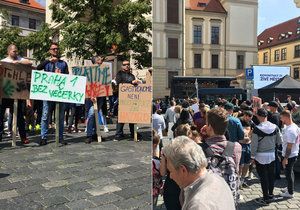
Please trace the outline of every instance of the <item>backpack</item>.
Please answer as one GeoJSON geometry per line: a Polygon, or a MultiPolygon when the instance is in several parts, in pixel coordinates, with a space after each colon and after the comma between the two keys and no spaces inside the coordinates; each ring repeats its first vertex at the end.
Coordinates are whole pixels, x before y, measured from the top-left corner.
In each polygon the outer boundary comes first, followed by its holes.
{"type": "Polygon", "coordinates": [[[239,196],[238,192],[239,186],[239,182],[238,175],[236,169],[236,165],[233,158],[232,157],[234,150],[234,143],[228,141],[226,146],[222,154],[215,153],[209,146],[206,142],[202,146],[204,152],[207,158],[208,165],[207,168],[210,171],[219,175],[224,178],[224,179],[229,186],[231,191],[232,191],[233,197],[236,204],[239,196]]]}
{"type": "Polygon", "coordinates": [[[158,166],[158,165],[155,160],[160,160],[155,158],[152,161],[152,168],[153,184],[153,197],[158,197],[160,193],[162,188],[163,188],[163,184],[162,175],[161,177],[160,172],[157,166],[158,166]]]}

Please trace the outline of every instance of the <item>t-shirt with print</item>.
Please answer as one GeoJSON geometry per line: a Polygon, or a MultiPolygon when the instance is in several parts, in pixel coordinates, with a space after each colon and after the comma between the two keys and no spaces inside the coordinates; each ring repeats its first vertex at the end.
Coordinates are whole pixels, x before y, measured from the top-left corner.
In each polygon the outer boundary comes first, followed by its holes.
{"type": "Polygon", "coordinates": [[[300,130],[298,126],[294,123],[290,125],[285,127],[283,130],[283,145],[282,143],[283,148],[282,153],[283,151],[283,156],[285,156],[285,154],[288,142],[293,144],[291,151],[291,153],[289,157],[290,158],[297,156],[298,156],[299,150],[299,141],[298,137],[300,133],[300,130]]]}

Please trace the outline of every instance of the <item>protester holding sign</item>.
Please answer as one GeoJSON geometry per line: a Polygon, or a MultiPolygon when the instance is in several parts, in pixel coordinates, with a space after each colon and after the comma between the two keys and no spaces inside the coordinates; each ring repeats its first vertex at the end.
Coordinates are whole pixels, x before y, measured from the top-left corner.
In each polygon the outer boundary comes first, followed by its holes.
{"type": "MultiPolygon", "coordinates": [[[[17,124],[19,131],[20,136],[22,144],[28,144],[29,142],[28,138],[26,137],[25,124],[24,116],[25,102],[24,100],[18,100],[17,124]]],[[[12,44],[8,46],[7,50],[8,56],[0,61],[4,62],[17,64],[21,64],[30,65],[33,64],[28,60],[18,56],[18,48],[13,44],[12,44]]],[[[10,110],[11,115],[13,115],[13,109],[14,99],[8,98],[4,98],[2,99],[2,103],[0,106],[1,113],[0,114],[0,141],[2,140],[2,136],[4,128],[4,116],[6,108],[9,108],[10,110]]],[[[4,87],[4,90],[8,89],[4,87]]]]}
{"type": "MultiPolygon", "coordinates": [[[[121,70],[117,73],[116,78],[117,85],[121,84],[122,83],[126,83],[136,85],[139,83],[139,80],[136,80],[134,75],[130,72],[130,64],[128,60],[124,60],[122,64],[122,70],[121,70]]],[[[118,121],[116,128],[115,140],[118,141],[125,137],[124,136],[123,131],[124,123],[119,123],[118,121]]],[[[134,125],[133,123],[129,123],[131,138],[134,138],[134,125]]]]}
{"type": "MultiPolygon", "coordinates": [[[[49,59],[43,62],[39,65],[37,67],[38,71],[39,70],[45,69],[43,70],[47,72],[52,72],[65,74],[69,74],[68,67],[67,63],[64,61],[60,59],[59,52],[59,45],[56,43],[51,43],[49,52],[51,56],[49,59]]],[[[50,116],[51,118],[51,114],[55,107],[55,102],[45,101],[43,101],[43,110],[41,126],[41,139],[39,143],[40,146],[48,144],[47,143],[47,138],[48,130],[49,122],[48,124],[49,118],[50,116]]],[[[59,142],[64,145],[68,144],[67,143],[63,141],[64,118],[64,103],[59,103],[59,142]]]]}

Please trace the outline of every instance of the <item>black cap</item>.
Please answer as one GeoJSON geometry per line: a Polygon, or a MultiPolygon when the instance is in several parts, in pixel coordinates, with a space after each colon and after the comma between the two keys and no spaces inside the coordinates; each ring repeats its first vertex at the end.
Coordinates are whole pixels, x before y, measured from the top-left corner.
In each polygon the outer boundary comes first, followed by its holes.
{"type": "Polygon", "coordinates": [[[268,106],[269,106],[277,108],[279,107],[278,103],[276,101],[273,101],[269,102],[268,106]]]}
{"type": "Polygon", "coordinates": [[[261,108],[257,110],[257,115],[261,117],[267,117],[268,115],[268,113],[266,109],[262,108],[261,108]]]}

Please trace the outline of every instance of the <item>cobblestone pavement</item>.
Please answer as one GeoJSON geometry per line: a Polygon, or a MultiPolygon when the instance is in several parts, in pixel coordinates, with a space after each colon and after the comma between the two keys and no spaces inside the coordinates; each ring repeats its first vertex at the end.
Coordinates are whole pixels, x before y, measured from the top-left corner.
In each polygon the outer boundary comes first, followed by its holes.
{"type": "MultiPolygon", "coordinates": [[[[71,134],[66,134],[66,139],[69,145],[61,147],[55,147],[54,139],[47,145],[39,148],[36,143],[31,143],[27,146],[18,146],[15,148],[11,148],[10,143],[5,141],[0,143],[0,210],[19,209],[105,209],[152,209],[151,202],[151,155],[150,128],[142,125],[139,131],[143,137],[144,141],[136,142],[125,140],[117,142],[112,141],[115,131],[115,125],[109,125],[110,132],[104,135],[107,141],[100,143],[94,142],[89,145],[84,143],[85,138],[85,133],[71,134]]],[[[31,136],[30,139],[35,142],[38,136],[31,136]]],[[[125,125],[125,133],[128,132],[128,125],[125,125]]]]}

